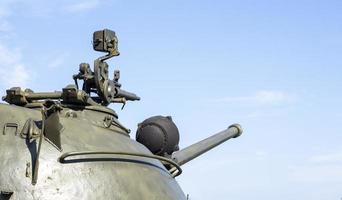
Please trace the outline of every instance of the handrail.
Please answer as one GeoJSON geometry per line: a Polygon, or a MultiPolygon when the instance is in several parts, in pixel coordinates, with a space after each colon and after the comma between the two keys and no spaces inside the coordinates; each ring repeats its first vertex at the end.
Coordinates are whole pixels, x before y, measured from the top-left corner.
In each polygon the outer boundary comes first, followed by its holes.
{"type": "Polygon", "coordinates": [[[144,154],[137,153],[121,152],[100,151],[84,151],[78,152],[74,151],[76,152],[68,152],[63,154],[58,158],[58,162],[62,163],[63,164],[67,162],[66,158],[74,156],[91,155],[99,155],[103,154],[108,155],[122,155],[131,156],[142,157],[147,158],[156,159],[160,161],[163,161],[173,166],[169,171],[172,177],[174,178],[178,176],[182,173],[182,169],[181,168],[177,163],[172,160],[161,156],[144,154]],[[170,171],[172,169],[174,169],[174,167],[177,169],[177,173],[171,172],[170,171]]]}

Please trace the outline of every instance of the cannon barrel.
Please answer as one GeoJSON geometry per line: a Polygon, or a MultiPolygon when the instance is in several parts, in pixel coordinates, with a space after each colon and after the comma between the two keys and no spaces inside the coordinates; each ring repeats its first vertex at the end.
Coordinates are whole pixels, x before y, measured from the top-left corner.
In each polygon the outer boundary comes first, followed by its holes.
{"type": "Polygon", "coordinates": [[[215,147],[224,142],[232,138],[235,138],[241,135],[243,131],[242,130],[241,126],[238,124],[233,124],[226,129],[216,134],[196,143],[185,148],[172,154],[172,158],[177,164],[182,165],[195,158],[215,147]]]}

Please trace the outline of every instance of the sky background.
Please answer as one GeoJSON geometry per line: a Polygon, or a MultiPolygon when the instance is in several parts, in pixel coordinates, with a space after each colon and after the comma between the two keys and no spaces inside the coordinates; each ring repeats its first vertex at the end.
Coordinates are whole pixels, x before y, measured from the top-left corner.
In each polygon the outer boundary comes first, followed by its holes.
{"type": "Polygon", "coordinates": [[[143,99],[139,102],[129,102],[122,112],[119,105],[110,106],[118,112],[121,122],[132,129],[132,138],[135,138],[136,124],[153,115],[171,115],[181,131],[181,149],[223,129],[233,123],[240,123],[244,129],[243,136],[229,141],[183,166],[184,173],[177,179],[184,191],[192,200],[219,199],[245,200],[249,199],[280,200],[340,200],[342,196],[342,59],[342,1],[277,0],[195,1],[174,1],[70,0],[49,1],[39,0],[0,0],[0,91],[5,95],[5,89],[12,86],[28,87],[36,91],[51,91],[58,90],[73,82],[71,77],[78,72],[78,63],[91,62],[102,54],[91,50],[92,31],[107,28],[115,30],[119,39],[120,56],[109,61],[111,73],[115,69],[120,69],[123,88],[137,94],[143,99]]]}

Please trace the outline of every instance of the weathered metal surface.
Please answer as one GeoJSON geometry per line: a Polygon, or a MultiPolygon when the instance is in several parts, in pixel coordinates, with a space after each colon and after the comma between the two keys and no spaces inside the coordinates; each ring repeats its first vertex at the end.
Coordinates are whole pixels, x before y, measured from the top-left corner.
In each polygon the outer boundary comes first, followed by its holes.
{"type": "MultiPolygon", "coordinates": [[[[76,111],[78,118],[70,118],[65,116],[69,109],[65,108],[59,113],[60,121],[64,128],[61,137],[63,148],[62,152],[45,140],[43,141],[39,160],[39,172],[36,185],[32,185],[32,171],[38,146],[38,140],[30,143],[18,135],[0,135],[0,144],[1,148],[0,155],[0,191],[8,191],[13,192],[12,199],[26,199],[30,200],[37,199],[148,199],[185,199],[185,196],[179,186],[159,160],[138,157],[101,155],[101,158],[107,158],[107,160],[97,161],[98,157],[94,156],[92,161],[77,162],[62,164],[57,160],[64,152],[81,151],[117,151],[151,154],[144,146],[132,140],[126,135],[117,133],[104,127],[101,123],[100,113],[94,113],[95,117],[91,118],[83,111],[76,111]]],[[[27,119],[41,120],[41,112],[20,107],[0,104],[0,126],[4,127],[5,123],[18,123],[21,130],[27,119]]]]}

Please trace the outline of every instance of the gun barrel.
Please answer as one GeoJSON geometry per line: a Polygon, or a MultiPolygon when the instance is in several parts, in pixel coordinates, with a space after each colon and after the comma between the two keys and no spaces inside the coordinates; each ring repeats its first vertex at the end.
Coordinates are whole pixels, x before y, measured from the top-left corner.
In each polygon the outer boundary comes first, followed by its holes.
{"type": "Polygon", "coordinates": [[[195,158],[215,147],[228,140],[232,138],[236,138],[242,134],[242,129],[240,125],[238,124],[233,124],[226,129],[214,135],[187,147],[179,151],[172,153],[172,158],[177,164],[182,165],[195,158]]]}
{"type": "Polygon", "coordinates": [[[140,100],[140,96],[139,98],[136,94],[128,92],[124,90],[120,89],[119,90],[117,87],[115,96],[118,97],[123,97],[127,100],[135,101],[136,100],[140,100]]]}

